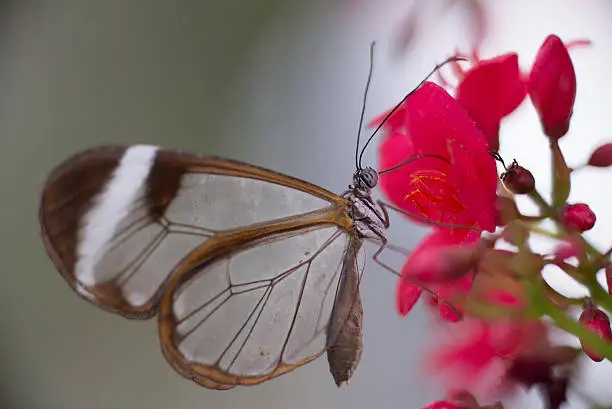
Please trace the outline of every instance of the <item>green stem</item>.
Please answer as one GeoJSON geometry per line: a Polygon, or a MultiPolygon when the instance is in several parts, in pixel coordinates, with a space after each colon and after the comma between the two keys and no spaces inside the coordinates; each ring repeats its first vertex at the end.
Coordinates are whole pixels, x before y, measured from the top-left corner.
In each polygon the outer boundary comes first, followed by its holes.
{"type": "Polygon", "coordinates": [[[545,314],[549,316],[559,328],[576,336],[583,342],[591,348],[598,354],[612,361],[612,343],[607,342],[602,339],[583,325],[572,318],[553,304],[544,298],[542,304],[545,314]]]}
{"type": "Polygon", "coordinates": [[[533,189],[535,190],[533,192],[529,194],[530,198],[536,203],[541,210],[543,214],[548,216],[552,216],[552,210],[551,206],[547,203],[537,190],[533,189]]]}
{"type": "Polygon", "coordinates": [[[563,238],[560,234],[544,229],[538,226],[535,226],[531,224],[521,222],[522,225],[532,232],[544,236],[555,239],[562,240],[563,238]]]}

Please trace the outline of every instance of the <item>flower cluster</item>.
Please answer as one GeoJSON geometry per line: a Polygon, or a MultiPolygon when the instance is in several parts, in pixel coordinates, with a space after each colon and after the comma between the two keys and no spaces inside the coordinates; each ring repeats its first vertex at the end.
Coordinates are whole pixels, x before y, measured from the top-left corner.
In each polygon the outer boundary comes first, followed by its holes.
{"type": "MultiPolygon", "coordinates": [[[[423,295],[446,324],[448,342],[432,347],[426,362],[432,373],[444,379],[449,391],[448,399],[430,404],[426,408],[480,408],[478,401],[507,395],[519,386],[540,388],[550,408],[557,408],[564,402],[575,359],[583,353],[594,361],[612,358],[612,333],[607,313],[612,312],[612,298],[594,277],[603,268],[612,285],[611,251],[601,254],[581,234],[595,226],[596,216],[586,203],[567,203],[571,187],[571,169],[567,166],[558,142],[569,131],[576,93],[576,75],[568,49],[584,42],[564,43],[558,36],[550,35],[545,40],[528,72],[521,71],[517,53],[509,53],[485,60],[478,59],[475,52],[467,72],[458,61],[452,63],[459,82],[452,92],[432,82],[426,82],[399,106],[374,120],[371,124],[382,124],[386,134],[379,148],[380,185],[387,198],[415,222],[428,224],[433,228],[406,260],[397,284],[396,303],[398,312],[405,316],[423,295]],[[533,175],[516,161],[506,165],[499,153],[501,122],[528,98],[539,117],[544,135],[548,138],[553,167],[552,198],[550,204],[539,194],[533,175]],[[552,289],[543,278],[542,271],[546,265],[553,265],[586,286],[591,297],[578,299],[566,297],[552,289]],[[548,322],[579,337],[583,349],[550,344],[548,322]],[[560,241],[552,254],[537,253],[528,243],[534,233],[545,234],[560,241]],[[516,195],[526,195],[539,207],[540,215],[522,214],[516,203],[516,195]],[[539,224],[544,220],[551,220],[558,230],[549,232],[539,224]],[[576,307],[584,310],[578,321],[571,317],[576,307]],[[503,170],[498,176],[498,161],[503,170]]],[[[612,165],[612,143],[597,148],[585,166],[608,167],[612,165]]],[[[448,83],[440,76],[441,83],[449,88],[448,83]]],[[[495,402],[490,407],[501,407],[501,403],[495,402]]]]}

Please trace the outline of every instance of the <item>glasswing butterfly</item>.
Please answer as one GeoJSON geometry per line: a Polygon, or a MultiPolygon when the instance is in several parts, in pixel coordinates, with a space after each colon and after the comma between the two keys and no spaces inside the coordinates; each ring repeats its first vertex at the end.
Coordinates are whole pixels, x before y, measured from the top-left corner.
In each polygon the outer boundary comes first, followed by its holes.
{"type": "MultiPolygon", "coordinates": [[[[387,243],[384,233],[390,222],[386,208],[402,211],[371,197],[380,175],[373,168],[361,166],[362,153],[383,124],[379,124],[359,155],[359,136],[353,182],[341,196],[296,178],[241,162],[142,145],[96,147],[69,158],[52,172],[44,186],[40,207],[41,232],[48,255],[69,285],[83,298],[108,311],[132,319],[147,319],[157,314],[162,353],[175,371],[207,388],[220,389],[257,384],[300,367],[327,352],[331,372],[337,386],[351,377],[361,357],[363,311],[358,289],[362,270],[357,258],[365,239],[381,245],[372,258],[391,272],[398,273],[377,259],[387,243]]],[[[388,118],[418,87],[389,112],[388,118]]],[[[364,102],[359,130],[363,122],[364,102]]],[[[435,67],[432,73],[449,60],[435,67]]]]}

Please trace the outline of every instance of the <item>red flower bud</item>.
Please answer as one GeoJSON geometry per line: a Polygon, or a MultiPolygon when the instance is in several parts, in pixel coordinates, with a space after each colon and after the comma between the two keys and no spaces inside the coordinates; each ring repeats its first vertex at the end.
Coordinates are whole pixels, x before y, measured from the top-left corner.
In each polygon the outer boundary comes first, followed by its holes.
{"type": "Polygon", "coordinates": [[[612,165],[612,143],[608,143],[598,147],[592,154],[587,164],[594,167],[608,167],[612,165]]]}
{"type": "Polygon", "coordinates": [[[596,216],[587,204],[581,203],[574,204],[569,204],[565,205],[561,213],[561,220],[565,225],[568,228],[575,231],[582,232],[592,229],[596,220],[596,216]]]}
{"type": "Polygon", "coordinates": [[[502,181],[508,190],[515,194],[528,194],[534,191],[535,185],[535,180],[532,173],[514,161],[507,170],[501,176],[502,181]]]}
{"type": "Polygon", "coordinates": [[[546,135],[553,139],[558,139],[567,133],[575,99],[576,91],[576,78],[573,65],[567,49],[560,38],[555,35],[548,35],[538,52],[528,80],[528,93],[538,113],[546,135]]]}
{"type": "MultiPolygon", "coordinates": [[[[592,306],[588,306],[582,313],[579,319],[581,323],[605,341],[612,342],[612,330],[610,326],[610,322],[608,317],[604,312],[592,306]]],[[[602,361],[603,357],[599,355],[584,344],[584,343],[581,339],[580,341],[584,351],[593,361],[598,362],[602,361]]]]}

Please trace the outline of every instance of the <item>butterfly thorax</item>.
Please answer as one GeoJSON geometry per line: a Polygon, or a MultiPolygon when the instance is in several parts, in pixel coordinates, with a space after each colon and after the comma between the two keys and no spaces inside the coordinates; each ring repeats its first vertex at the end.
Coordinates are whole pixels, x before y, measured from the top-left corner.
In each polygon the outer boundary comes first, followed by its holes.
{"type": "Polygon", "coordinates": [[[386,217],[378,208],[372,197],[372,190],[377,186],[379,178],[378,172],[371,167],[362,168],[358,166],[353,175],[353,183],[343,195],[346,198],[351,202],[347,210],[353,221],[355,230],[360,237],[367,238],[381,239],[385,236],[384,232],[388,226],[386,217]]]}

